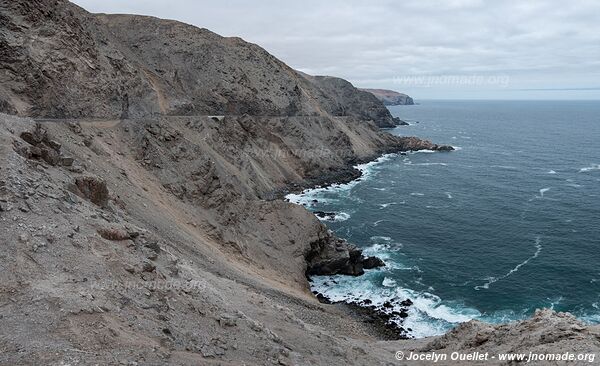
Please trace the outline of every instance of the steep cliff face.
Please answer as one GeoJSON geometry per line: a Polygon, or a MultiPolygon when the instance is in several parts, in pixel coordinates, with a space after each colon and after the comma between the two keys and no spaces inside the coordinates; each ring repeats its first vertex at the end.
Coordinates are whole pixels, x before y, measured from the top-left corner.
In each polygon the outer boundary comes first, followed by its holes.
{"type": "Polygon", "coordinates": [[[385,105],[413,105],[414,103],[412,98],[405,94],[390,90],[382,89],[360,89],[367,92],[372,94],[385,105]]]}
{"type": "Polygon", "coordinates": [[[340,78],[325,76],[312,76],[306,75],[306,78],[319,87],[320,90],[319,99],[329,113],[338,116],[344,116],[348,115],[355,116],[365,120],[371,120],[375,121],[378,127],[392,127],[397,126],[400,122],[399,118],[393,118],[387,108],[372,94],[356,88],[349,82],[340,78]]]}
{"type": "Polygon", "coordinates": [[[237,115],[248,114],[256,116],[350,116],[372,121],[381,126],[393,126],[392,117],[381,103],[341,79],[304,77],[258,46],[236,38],[225,38],[209,31],[178,22],[149,17],[125,15],[93,15],[64,0],[36,0],[32,1],[3,1],[1,5],[3,26],[0,32],[0,78],[0,111],[40,117],[63,118],[69,117],[136,118],[154,115],[237,115]]]}

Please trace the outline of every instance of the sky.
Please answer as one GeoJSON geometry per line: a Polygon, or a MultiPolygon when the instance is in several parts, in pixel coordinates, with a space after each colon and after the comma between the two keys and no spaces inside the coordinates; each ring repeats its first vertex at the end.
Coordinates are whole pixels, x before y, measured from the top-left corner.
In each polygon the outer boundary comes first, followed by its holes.
{"type": "Polygon", "coordinates": [[[177,20],[211,30],[223,36],[237,36],[259,45],[292,67],[311,74],[337,76],[349,80],[357,87],[390,89],[409,94],[416,99],[585,99],[600,100],[600,1],[592,0],[557,1],[547,0],[403,0],[399,1],[383,0],[360,1],[350,0],[309,0],[299,1],[263,0],[201,1],[187,0],[74,0],[77,4],[92,12],[141,14],[177,20]]]}

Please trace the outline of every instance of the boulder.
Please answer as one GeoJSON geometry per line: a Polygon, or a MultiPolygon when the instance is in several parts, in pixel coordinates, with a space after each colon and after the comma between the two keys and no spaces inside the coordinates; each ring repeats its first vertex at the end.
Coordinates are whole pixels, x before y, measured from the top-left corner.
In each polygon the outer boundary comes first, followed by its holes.
{"type": "Polygon", "coordinates": [[[385,266],[385,264],[383,260],[379,258],[374,256],[366,257],[363,261],[363,268],[366,269],[370,269],[385,266]]]}
{"type": "Polygon", "coordinates": [[[88,200],[97,205],[101,207],[107,207],[109,198],[109,192],[105,182],[99,178],[87,176],[85,177],[79,177],[75,179],[75,183],[70,187],[72,192],[83,198],[88,200]]]}

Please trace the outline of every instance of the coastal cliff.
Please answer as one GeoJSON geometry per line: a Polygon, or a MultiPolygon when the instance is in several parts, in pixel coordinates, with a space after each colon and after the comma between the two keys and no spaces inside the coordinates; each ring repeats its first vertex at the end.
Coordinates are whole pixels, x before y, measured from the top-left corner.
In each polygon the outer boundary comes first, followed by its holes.
{"type": "Polygon", "coordinates": [[[378,130],[395,124],[389,112],[375,97],[338,78],[306,76],[290,68],[258,46],[178,22],[142,16],[92,14],[66,1],[0,1],[0,157],[0,219],[2,234],[0,343],[2,364],[330,364],[340,362],[359,365],[392,363],[396,350],[417,347],[422,341],[381,342],[378,330],[345,307],[322,304],[310,293],[306,275],[332,273],[359,275],[370,260],[350,244],[336,237],[305,208],[278,199],[288,192],[316,185],[355,179],[359,174],[352,166],[387,152],[428,149],[445,151],[452,148],[411,137],[398,137],[378,130]]]}
{"type": "Polygon", "coordinates": [[[371,93],[385,105],[389,106],[400,105],[413,105],[414,103],[413,99],[409,96],[405,94],[390,90],[382,89],[360,89],[362,90],[371,93]]]}

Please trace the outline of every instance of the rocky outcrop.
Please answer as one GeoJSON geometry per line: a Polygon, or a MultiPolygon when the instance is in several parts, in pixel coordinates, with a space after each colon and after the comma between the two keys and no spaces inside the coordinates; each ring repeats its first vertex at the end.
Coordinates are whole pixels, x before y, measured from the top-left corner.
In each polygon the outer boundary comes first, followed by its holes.
{"type": "MultiPolygon", "coordinates": [[[[514,360],[515,365],[522,362],[542,365],[559,364],[565,364],[564,360],[555,358],[570,353],[575,357],[581,357],[570,361],[576,364],[588,364],[596,362],[597,353],[600,348],[600,326],[587,326],[568,313],[557,312],[547,309],[537,311],[531,318],[523,321],[497,325],[493,325],[477,321],[471,321],[460,325],[443,336],[428,340],[424,340],[424,344],[414,349],[415,352],[445,354],[449,354],[458,350],[463,353],[489,353],[488,360],[480,360],[472,363],[477,365],[500,364],[509,364],[510,362],[498,360],[498,354],[510,354],[522,357],[520,361],[514,360]]],[[[449,360],[441,364],[453,364],[449,360]]]]}
{"type": "Polygon", "coordinates": [[[385,264],[382,260],[376,257],[364,257],[361,250],[355,246],[346,242],[345,240],[334,237],[330,232],[326,232],[316,240],[310,243],[310,249],[305,255],[307,263],[306,276],[319,275],[334,275],[339,274],[357,276],[364,274],[364,269],[369,269],[384,266],[385,264]]]}
{"type": "Polygon", "coordinates": [[[74,161],[73,157],[63,156],[61,152],[61,144],[56,141],[49,138],[45,129],[40,124],[36,124],[34,129],[31,131],[25,131],[20,134],[20,140],[15,140],[13,144],[16,152],[28,159],[41,160],[51,165],[72,166],[74,161]]]}
{"type": "Polygon", "coordinates": [[[109,196],[109,192],[105,182],[101,179],[94,177],[84,176],[75,178],[74,184],[70,186],[73,192],[85,199],[87,199],[93,203],[101,207],[106,207],[108,204],[109,196]]]}
{"type": "Polygon", "coordinates": [[[449,145],[443,145],[435,144],[430,141],[412,137],[406,137],[403,142],[403,151],[410,151],[427,150],[449,152],[447,151],[452,151],[455,149],[449,145]]]}
{"type": "Polygon", "coordinates": [[[414,103],[413,99],[409,96],[405,94],[390,90],[382,89],[360,89],[370,93],[374,95],[378,100],[382,101],[384,105],[388,106],[401,105],[413,105],[414,103]]]}

